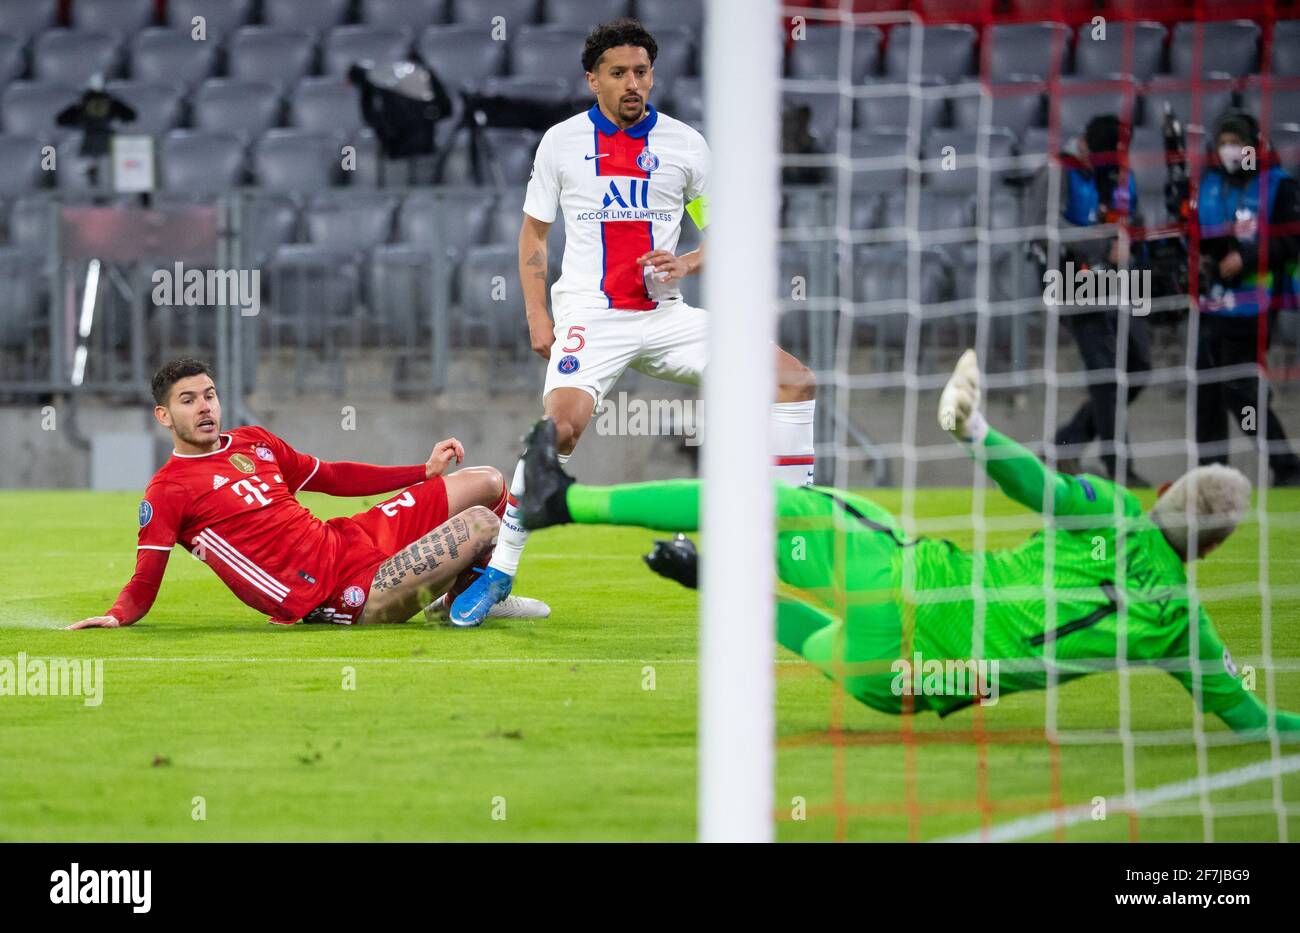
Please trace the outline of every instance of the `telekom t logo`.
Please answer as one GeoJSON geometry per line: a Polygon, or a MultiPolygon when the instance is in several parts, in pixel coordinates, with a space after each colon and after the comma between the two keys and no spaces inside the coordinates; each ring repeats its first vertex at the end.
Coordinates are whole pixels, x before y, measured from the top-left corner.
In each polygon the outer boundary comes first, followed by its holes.
{"type": "Polygon", "coordinates": [[[256,500],[259,506],[269,505],[271,501],[262,494],[269,491],[270,487],[266,483],[258,481],[257,486],[254,485],[252,480],[245,479],[232,484],[231,490],[242,497],[247,504],[253,505],[256,500]]]}

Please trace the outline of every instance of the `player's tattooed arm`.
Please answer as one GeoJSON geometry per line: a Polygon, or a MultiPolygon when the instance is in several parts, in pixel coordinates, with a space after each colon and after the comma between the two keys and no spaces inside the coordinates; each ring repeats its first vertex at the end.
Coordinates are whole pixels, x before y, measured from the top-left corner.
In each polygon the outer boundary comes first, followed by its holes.
{"type": "Polygon", "coordinates": [[[535,249],[525,260],[524,265],[531,277],[536,280],[545,281],[547,274],[547,254],[545,250],[541,249],[535,249]]]}
{"type": "Polygon", "coordinates": [[[462,549],[470,543],[471,535],[467,522],[458,516],[404,548],[381,564],[372,583],[372,591],[376,593],[390,591],[409,580],[421,581],[461,556],[462,549]]]}

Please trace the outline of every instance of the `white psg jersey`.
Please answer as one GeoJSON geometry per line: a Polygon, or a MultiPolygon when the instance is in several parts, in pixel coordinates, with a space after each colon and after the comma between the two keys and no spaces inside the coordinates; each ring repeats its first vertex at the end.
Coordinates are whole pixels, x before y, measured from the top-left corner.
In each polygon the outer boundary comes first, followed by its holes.
{"type": "Polygon", "coordinates": [[[705,194],[710,151],[699,131],[648,106],[646,114],[638,123],[621,131],[595,106],[548,129],[539,144],[522,211],[542,222],[553,223],[562,210],[566,238],[560,278],[552,288],[553,309],[583,307],[642,311],[657,308],[659,301],[681,298],[678,288],[655,283],[652,294],[637,258],[654,249],[676,250],[686,205],[705,194]]]}

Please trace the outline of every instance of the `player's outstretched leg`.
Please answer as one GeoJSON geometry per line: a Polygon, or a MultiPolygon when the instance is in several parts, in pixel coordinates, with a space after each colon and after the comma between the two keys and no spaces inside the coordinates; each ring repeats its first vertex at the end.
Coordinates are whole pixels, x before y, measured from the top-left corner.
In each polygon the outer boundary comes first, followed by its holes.
{"type": "Polygon", "coordinates": [[[499,527],[499,520],[492,510],[483,506],[474,506],[459,513],[437,528],[413,542],[380,564],[374,577],[360,622],[366,624],[405,622],[450,587],[458,575],[474,563],[482,553],[491,547],[499,527]]]}
{"type": "Polygon", "coordinates": [[[572,522],[566,499],[567,490],[576,480],[565,472],[559,462],[556,425],[550,418],[543,418],[538,421],[527,436],[523,462],[525,495],[521,504],[523,525],[531,530],[572,522]]]}

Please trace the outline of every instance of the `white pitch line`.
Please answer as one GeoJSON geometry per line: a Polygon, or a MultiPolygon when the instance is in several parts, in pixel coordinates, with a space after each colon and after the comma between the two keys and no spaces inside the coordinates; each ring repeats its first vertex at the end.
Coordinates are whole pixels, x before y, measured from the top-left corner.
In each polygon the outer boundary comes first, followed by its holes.
{"type": "MultiPolygon", "coordinates": [[[[1094,808],[1092,804],[1081,804],[1059,811],[1046,811],[991,828],[986,834],[981,830],[940,838],[937,842],[1008,842],[1053,831],[1057,825],[1070,826],[1089,820],[1094,808]]],[[[1276,759],[1270,759],[1212,775],[1205,779],[1204,788],[1208,792],[1232,788],[1300,770],[1300,753],[1276,759]]],[[[1136,792],[1131,804],[1114,807],[1120,812],[1137,812],[1155,805],[1196,795],[1202,791],[1201,779],[1193,778],[1136,792]]]]}
{"type": "MultiPolygon", "coordinates": [[[[440,664],[444,665],[511,664],[589,664],[615,665],[636,664],[697,664],[699,659],[577,658],[436,658],[368,658],[326,657],[320,658],[302,657],[266,658],[202,656],[196,657],[110,657],[102,659],[107,663],[164,663],[168,664],[201,663],[235,663],[246,664],[275,663],[382,664],[440,664]]],[[[803,663],[796,661],[779,661],[776,663],[803,663]]]]}

